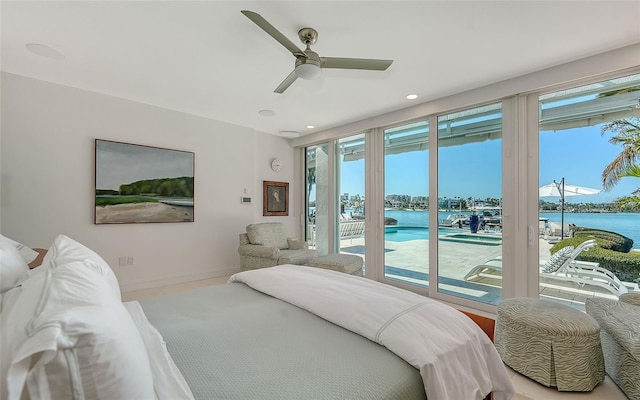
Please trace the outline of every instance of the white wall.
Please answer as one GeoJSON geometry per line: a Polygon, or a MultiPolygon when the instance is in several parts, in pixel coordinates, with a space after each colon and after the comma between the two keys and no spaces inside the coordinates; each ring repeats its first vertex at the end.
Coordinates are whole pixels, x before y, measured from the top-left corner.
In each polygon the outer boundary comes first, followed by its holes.
{"type": "Polygon", "coordinates": [[[91,247],[112,266],[124,291],[226,275],[239,269],[238,236],[247,224],[260,221],[280,221],[285,223],[292,234],[296,233],[293,213],[288,217],[262,217],[262,180],[290,181],[290,191],[296,190],[293,180],[293,150],[286,139],[217,121],[2,72],[1,80],[0,193],[0,230],[3,234],[33,247],[47,248],[58,234],[65,234],[91,247]],[[96,138],[195,152],[195,222],[110,225],[94,225],[94,142],[96,138]],[[282,159],[286,166],[279,172],[270,171],[270,161],[276,157],[282,159]],[[134,257],[134,266],[118,267],[120,256],[134,257]],[[252,205],[241,205],[240,200],[246,190],[253,199],[252,205]]]}

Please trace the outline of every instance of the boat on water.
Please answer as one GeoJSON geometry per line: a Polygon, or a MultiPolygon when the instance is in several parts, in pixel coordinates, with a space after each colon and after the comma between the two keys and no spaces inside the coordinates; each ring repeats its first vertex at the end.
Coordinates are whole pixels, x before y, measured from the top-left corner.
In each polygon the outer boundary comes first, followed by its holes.
{"type": "Polygon", "coordinates": [[[474,212],[479,216],[481,225],[483,226],[486,224],[497,226],[502,226],[502,207],[496,206],[477,206],[470,209],[474,212]]]}
{"type": "Polygon", "coordinates": [[[439,226],[444,227],[457,227],[461,228],[463,224],[464,225],[469,225],[469,215],[461,214],[450,214],[444,219],[440,221],[439,226]]]}

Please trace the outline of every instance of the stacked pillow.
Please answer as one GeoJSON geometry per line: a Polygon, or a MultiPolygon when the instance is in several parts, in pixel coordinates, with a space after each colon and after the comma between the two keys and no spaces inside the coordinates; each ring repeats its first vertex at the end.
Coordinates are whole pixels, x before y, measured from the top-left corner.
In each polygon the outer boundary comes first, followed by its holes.
{"type": "Polygon", "coordinates": [[[76,241],[64,235],[60,235],[54,241],[52,245],[48,250],[44,258],[41,266],[33,270],[33,273],[40,273],[50,268],[55,268],[60,265],[75,261],[86,261],[85,267],[92,270],[100,275],[108,284],[113,294],[121,301],[121,294],[119,284],[115,275],[109,265],[95,252],[76,241]]]}
{"type": "Polygon", "coordinates": [[[15,247],[27,264],[31,263],[38,256],[38,252],[23,244],[2,235],[0,235],[0,240],[9,244],[15,247]]]}
{"type": "Polygon", "coordinates": [[[27,265],[37,257],[38,253],[32,249],[2,235],[0,235],[0,296],[17,285],[23,280],[27,278],[29,269],[27,265]]]}
{"type": "Polygon", "coordinates": [[[93,251],[65,236],[61,235],[55,240],[41,266],[32,271],[31,276],[18,279],[19,285],[8,289],[4,294],[1,322],[2,399],[155,399],[152,373],[145,345],[130,315],[122,304],[117,280],[108,264],[93,251]]]}

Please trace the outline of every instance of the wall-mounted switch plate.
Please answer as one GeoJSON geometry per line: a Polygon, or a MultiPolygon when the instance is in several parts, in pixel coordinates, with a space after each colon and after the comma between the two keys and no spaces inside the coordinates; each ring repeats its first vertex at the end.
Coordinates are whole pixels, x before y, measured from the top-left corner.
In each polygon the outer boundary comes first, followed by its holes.
{"type": "Polygon", "coordinates": [[[252,202],[252,198],[250,197],[243,197],[245,196],[241,197],[241,203],[244,204],[250,204],[252,202]]]}

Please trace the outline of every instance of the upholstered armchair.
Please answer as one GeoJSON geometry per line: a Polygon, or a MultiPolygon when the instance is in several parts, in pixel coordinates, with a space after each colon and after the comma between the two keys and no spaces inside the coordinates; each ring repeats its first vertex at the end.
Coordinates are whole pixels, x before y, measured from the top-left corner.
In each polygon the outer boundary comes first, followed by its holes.
{"type": "Polygon", "coordinates": [[[238,250],[240,257],[241,270],[247,270],[274,266],[284,264],[290,264],[303,265],[317,257],[317,252],[308,248],[307,242],[297,239],[287,237],[285,226],[281,223],[259,223],[257,224],[251,224],[246,227],[246,233],[240,233],[239,238],[240,244],[238,250]]]}

